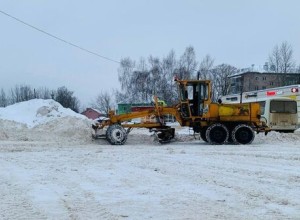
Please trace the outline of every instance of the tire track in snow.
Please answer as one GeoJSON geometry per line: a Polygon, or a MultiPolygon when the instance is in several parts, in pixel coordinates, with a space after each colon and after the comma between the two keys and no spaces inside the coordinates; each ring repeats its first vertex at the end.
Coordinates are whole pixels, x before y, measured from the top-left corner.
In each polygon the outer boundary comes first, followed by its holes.
{"type": "Polygon", "coordinates": [[[1,200],[0,205],[0,215],[1,219],[47,219],[47,216],[33,204],[29,197],[28,198],[27,192],[23,185],[20,185],[20,182],[14,177],[13,172],[10,168],[10,164],[5,163],[1,157],[0,162],[1,169],[0,172],[0,196],[1,200]]]}

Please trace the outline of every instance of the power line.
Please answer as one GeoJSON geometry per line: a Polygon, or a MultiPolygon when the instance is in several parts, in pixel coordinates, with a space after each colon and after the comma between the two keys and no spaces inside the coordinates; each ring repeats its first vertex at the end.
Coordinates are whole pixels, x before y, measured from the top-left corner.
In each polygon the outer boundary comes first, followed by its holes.
{"type": "Polygon", "coordinates": [[[23,24],[44,34],[45,34],[55,39],[70,45],[86,52],[106,60],[117,63],[121,63],[120,62],[115,60],[101,55],[97,53],[90,50],[84,48],[68,41],[54,35],[41,29],[34,26],[28,23],[23,21],[23,20],[17,18],[1,10],[0,11],[1,13],[23,24]]]}

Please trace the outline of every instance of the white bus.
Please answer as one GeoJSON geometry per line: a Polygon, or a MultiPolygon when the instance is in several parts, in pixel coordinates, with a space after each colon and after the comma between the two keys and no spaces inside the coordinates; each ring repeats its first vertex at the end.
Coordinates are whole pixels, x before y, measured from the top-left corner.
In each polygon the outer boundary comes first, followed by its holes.
{"type": "Polygon", "coordinates": [[[299,95],[299,87],[285,88],[280,88],[275,88],[266,90],[262,90],[253,92],[246,92],[241,95],[237,94],[224,96],[221,99],[223,103],[240,103],[259,102],[261,106],[262,121],[265,121],[270,129],[275,131],[286,132],[294,132],[299,126],[299,102],[300,104],[299,95]],[[298,88],[293,90],[292,88],[298,88]]]}

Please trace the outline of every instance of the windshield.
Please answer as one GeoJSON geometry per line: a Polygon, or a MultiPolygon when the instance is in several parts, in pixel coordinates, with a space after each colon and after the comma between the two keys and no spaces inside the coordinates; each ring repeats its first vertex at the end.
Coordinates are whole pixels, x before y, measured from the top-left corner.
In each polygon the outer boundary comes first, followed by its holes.
{"type": "Polygon", "coordinates": [[[208,88],[209,90],[208,84],[202,83],[196,83],[192,82],[194,83],[187,83],[186,86],[182,85],[179,86],[180,93],[180,97],[182,101],[193,100],[200,100],[205,101],[203,100],[208,100],[209,96],[208,88]]]}
{"type": "Polygon", "coordinates": [[[297,113],[297,105],[295,101],[284,101],[272,100],[270,104],[270,112],[273,113],[297,113]]]}

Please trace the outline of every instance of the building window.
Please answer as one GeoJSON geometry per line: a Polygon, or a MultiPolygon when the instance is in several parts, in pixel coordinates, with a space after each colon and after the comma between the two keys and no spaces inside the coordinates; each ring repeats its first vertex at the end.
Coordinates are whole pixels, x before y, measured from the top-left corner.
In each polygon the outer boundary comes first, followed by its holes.
{"type": "Polygon", "coordinates": [[[255,86],[255,90],[258,90],[258,86],[255,86]]]}
{"type": "Polygon", "coordinates": [[[266,80],[266,77],[264,75],[263,80],[266,80]]]}
{"type": "Polygon", "coordinates": [[[258,80],[260,78],[256,76],[255,79],[256,80],[258,80]]]}
{"type": "Polygon", "coordinates": [[[262,86],[262,89],[266,89],[266,86],[262,86]]]}
{"type": "Polygon", "coordinates": [[[272,82],[270,82],[270,85],[273,86],[275,84],[272,82]]]}

